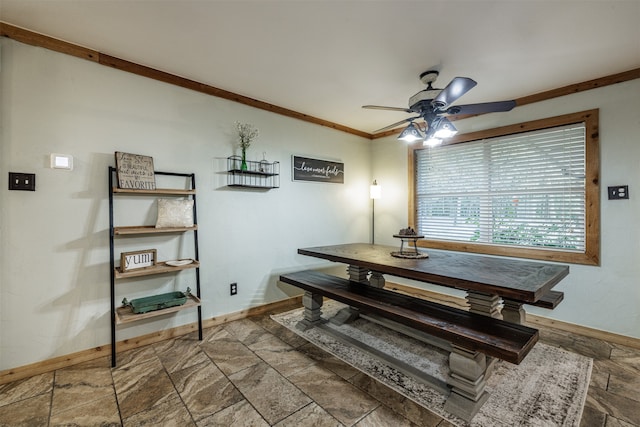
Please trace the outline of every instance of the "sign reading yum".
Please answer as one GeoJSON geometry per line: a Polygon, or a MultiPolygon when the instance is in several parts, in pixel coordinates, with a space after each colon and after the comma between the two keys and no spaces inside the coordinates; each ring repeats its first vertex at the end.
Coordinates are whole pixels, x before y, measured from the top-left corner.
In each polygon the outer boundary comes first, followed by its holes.
{"type": "Polygon", "coordinates": [[[149,249],[145,250],[132,252],[122,252],[121,257],[120,267],[121,271],[125,271],[140,268],[148,267],[156,265],[156,249],[149,249]]]}

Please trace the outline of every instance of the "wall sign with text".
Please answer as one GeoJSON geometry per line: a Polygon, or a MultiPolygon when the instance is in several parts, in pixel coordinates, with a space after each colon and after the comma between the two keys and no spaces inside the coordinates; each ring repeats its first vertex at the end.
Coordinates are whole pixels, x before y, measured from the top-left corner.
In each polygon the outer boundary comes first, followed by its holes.
{"type": "Polygon", "coordinates": [[[292,176],[294,181],[310,181],[317,182],[340,183],[344,183],[344,163],[309,158],[296,156],[292,156],[292,176]]]}
{"type": "Polygon", "coordinates": [[[154,166],[152,157],[128,153],[119,152],[115,152],[116,167],[117,175],[118,187],[124,189],[152,190],[156,189],[154,166]]]}
{"type": "Polygon", "coordinates": [[[132,252],[122,252],[121,255],[120,266],[120,270],[123,272],[140,268],[150,267],[156,265],[156,261],[157,249],[149,249],[145,250],[132,252]]]}

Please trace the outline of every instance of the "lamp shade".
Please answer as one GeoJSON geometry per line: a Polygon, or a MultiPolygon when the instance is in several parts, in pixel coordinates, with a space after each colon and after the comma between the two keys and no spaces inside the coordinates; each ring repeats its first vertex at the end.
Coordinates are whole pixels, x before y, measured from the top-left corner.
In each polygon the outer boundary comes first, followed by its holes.
{"type": "Polygon", "coordinates": [[[439,145],[442,143],[442,139],[432,136],[424,140],[423,143],[424,146],[434,147],[439,145]]]}
{"type": "Polygon", "coordinates": [[[370,187],[370,198],[373,199],[380,199],[381,197],[382,188],[381,185],[378,185],[376,180],[374,180],[372,185],[370,187]]]}
{"type": "Polygon", "coordinates": [[[440,119],[435,128],[434,137],[442,139],[444,138],[448,138],[455,135],[458,131],[452,123],[445,117],[440,119]]]}
{"type": "Polygon", "coordinates": [[[423,136],[417,127],[411,122],[401,133],[398,137],[398,139],[406,142],[411,143],[423,139],[423,136]]]}

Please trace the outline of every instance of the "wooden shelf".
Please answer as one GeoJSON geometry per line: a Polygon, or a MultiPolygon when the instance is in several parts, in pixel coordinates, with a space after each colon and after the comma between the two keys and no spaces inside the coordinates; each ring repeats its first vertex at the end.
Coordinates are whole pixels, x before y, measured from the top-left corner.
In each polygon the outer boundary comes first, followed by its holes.
{"type": "Polygon", "coordinates": [[[131,308],[121,306],[116,309],[116,324],[121,324],[133,322],[156,317],[163,315],[177,312],[186,309],[201,306],[201,301],[194,295],[189,295],[185,304],[164,309],[157,310],[144,313],[133,313],[131,308]]]}
{"type": "Polygon", "coordinates": [[[118,266],[114,269],[115,273],[115,279],[121,279],[168,273],[174,272],[187,269],[191,269],[200,267],[199,261],[195,261],[189,264],[180,266],[171,266],[166,264],[166,262],[159,262],[154,266],[146,267],[122,272],[118,266]]]}
{"type": "Polygon", "coordinates": [[[190,227],[171,227],[157,228],[154,226],[122,226],[113,228],[114,235],[131,235],[144,234],[167,233],[184,232],[197,230],[197,225],[190,227]]]}
{"type": "Polygon", "coordinates": [[[115,187],[113,187],[113,193],[127,194],[148,195],[191,195],[196,194],[196,189],[157,189],[153,190],[139,189],[126,189],[115,187]]]}
{"type": "MultiPolygon", "coordinates": [[[[117,326],[128,323],[156,317],[195,307],[198,325],[198,339],[203,340],[201,301],[200,263],[198,259],[198,226],[195,220],[197,216],[195,174],[171,172],[153,171],[154,176],[162,176],[163,180],[170,183],[175,178],[176,186],[172,188],[136,189],[118,187],[118,170],[110,165],[108,171],[109,209],[110,277],[111,322],[111,366],[116,367],[117,326]],[[187,297],[186,302],[182,305],[141,313],[134,313],[131,307],[117,304],[123,297],[118,295],[116,284],[126,286],[131,282],[143,279],[147,276],[177,274],[183,270],[191,270],[188,277],[195,276],[195,292],[187,297]],[[126,219],[115,220],[115,206],[118,200],[128,199],[121,213],[118,209],[118,216],[133,212],[133,208],[124,209],[130,204],[152,204],[154,199],[159,200],[166,197],[174,200],[183,199],[191,201],[194,223],[188,227],[167,227],[157,228],[153,225],[114,226],[117,224],[127,224],[126,219]],[[151,266],[123,271],[116,266],[119,258],[122,267],[123,240],[134,240],[129,242],[133,244],[143,240],[164,240],[174,257],[182,253],[182,238],[184,232],[193,232],[193,239],[186,239],[193,242],[193,252],[181,254],[191,260],[190,264],[174,266],[167,263],[176,264],[168,260],[157,261],[157,249],[130,252],[130,254],[143,253],[153,251],[156,264],[151,266]],[[180,242],[175,241],[176,236],[180,242]]],[[[138,224],[148,222],[131,220],[128,223],[138,224]]],[[[185,300],[182,294],[176,303],[185,300]]],[[[156,305],[148,308],[156,308],[162,305],[156,305]]],[[[146,301],[155,301],[154,297],[146,301]]],[[[142,308],[135,311],[144,311],[142,308]]]]}

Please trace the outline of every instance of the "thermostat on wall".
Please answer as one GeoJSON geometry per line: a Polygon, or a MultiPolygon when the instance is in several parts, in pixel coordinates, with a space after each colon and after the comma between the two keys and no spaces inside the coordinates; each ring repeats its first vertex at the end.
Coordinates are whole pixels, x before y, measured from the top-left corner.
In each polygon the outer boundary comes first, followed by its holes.
{"type": "Polygon", "coordinates": [[[72,170],[73,168],[73,156],[69,155],[63,154],[52,153],[50,158],[51,160],[51,168],[55,169],[59,169],[72,170]]]}

